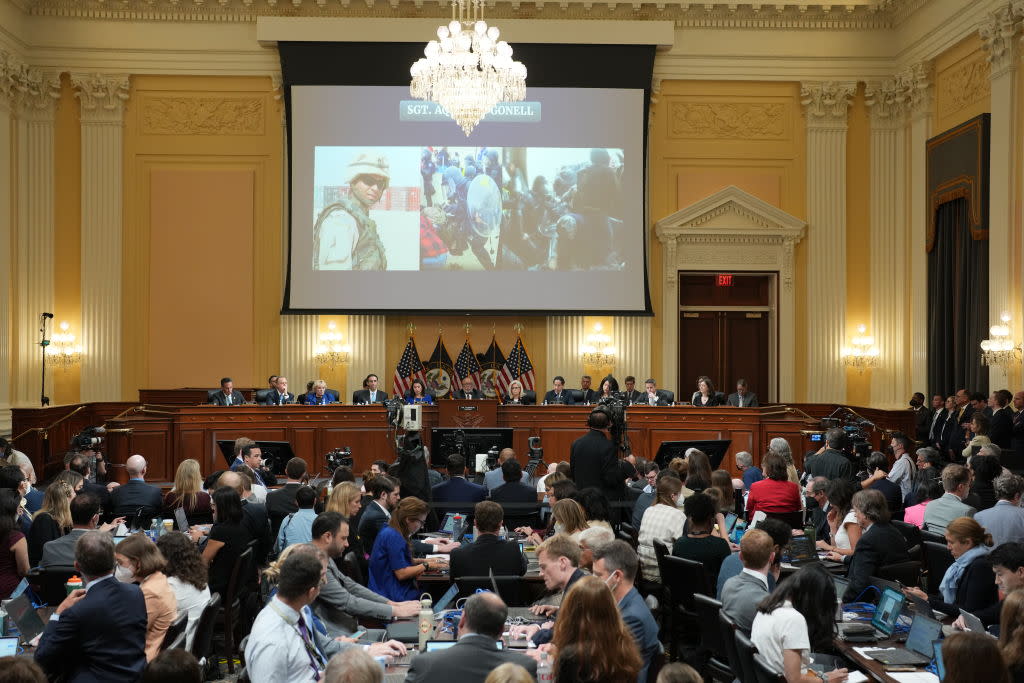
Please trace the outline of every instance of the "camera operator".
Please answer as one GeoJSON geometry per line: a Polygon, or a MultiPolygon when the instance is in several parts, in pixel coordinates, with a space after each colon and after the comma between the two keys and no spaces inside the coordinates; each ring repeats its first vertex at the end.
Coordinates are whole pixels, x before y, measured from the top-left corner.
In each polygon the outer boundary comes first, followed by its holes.
{"type": "MultiPolygon", "coordinates": [[[[610,502],[621,501],[625,496],[625,481],[634,469],[632,462],[622,461],[618,459],[616,446],[610,435],[611,418],[604,406],[600,406],[588,415],[587,421],[588,433],[574,441],[571,448],[570,463],[570,477],[580,490],[590,487],[595,487],[601,490],[610,502]]],[[[617,518],[618,510],[612,515],[617,518]]]]}
{"type": "Polygon", "coordinates": [[[98,428],[90,427],[72,438],[70,450],[76,452],[85,458],[89,465],[90,473],[87,478],[88,483],[105,483],[107,476],[107,471],[105,459],[100,449],[102,431],[98,428]]]}
{"type": "Polygon", "coordinates": [[[843,428],[831,428],[826,433],[826,448],[805,461],[805,476],[811,478],[818,476],[822,476],[830,480],[843,479],[850,481],[855,481],[855,472],[850,457],[846,452],[849,442],[843,428]]]}

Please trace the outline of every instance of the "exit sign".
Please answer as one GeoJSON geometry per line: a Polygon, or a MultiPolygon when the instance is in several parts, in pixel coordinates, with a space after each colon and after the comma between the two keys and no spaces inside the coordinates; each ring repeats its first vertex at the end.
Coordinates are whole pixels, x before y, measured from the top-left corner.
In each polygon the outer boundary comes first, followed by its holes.
{"type": "Polygon", "coordinates": [[[733,285],[733,274],[718,274],[716,277],[716,285],[722,287],[728,287],[733,285]]]}

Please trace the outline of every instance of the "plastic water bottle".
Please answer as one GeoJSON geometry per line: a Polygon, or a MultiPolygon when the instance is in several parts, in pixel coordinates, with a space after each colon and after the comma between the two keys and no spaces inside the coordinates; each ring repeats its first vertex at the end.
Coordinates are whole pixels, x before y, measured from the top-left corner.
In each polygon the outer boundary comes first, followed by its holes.
{"type": "Polygon", "coordinates": [[[502,524],[499,531],[499,539],[503,541],[507,540],[508,534],[506,527],[502,524]]]}
{"type": "Polygon", "coordinates": [[[419,613],[419,623],[418,648],[421,653],[426,651],[426,645],[427,641],[432,639],[434,626],[432,600],[428,593],[421,596],[421,609],[419,613]]]}
{"type": "Polygon", "coordinates": [[[159,537],[160,533],[162,529],[162,526],[158,520],[155,517],[152,521],[150,528],[147,535],[155,542],[159,537]]]}
{"type": "Polygon", "coordinates": [[[540,660],[537,667],[537,679],[538,683],[549,683],[554,680],[553,672],[548,653],[546,652],[540,652],[540,660]]]}

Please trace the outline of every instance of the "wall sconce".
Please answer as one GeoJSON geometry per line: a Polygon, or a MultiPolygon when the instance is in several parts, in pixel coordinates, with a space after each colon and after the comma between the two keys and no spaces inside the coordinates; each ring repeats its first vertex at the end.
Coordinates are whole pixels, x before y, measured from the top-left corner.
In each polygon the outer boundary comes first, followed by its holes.
{"type": "Polygon", "coordinates": [[[986,366],[1000,367],[1005,374],[1010,364],[1021,361],[1021,345],[1012,341],[1009,323],[1011,318],[1008,312],[1003,312],[1000,317],[1001,324],[990,326],[990,338],[981,341],[980,346],[982,350],[981,357],[982,364],[986,366]]]}
{"type": "Polygon", "coordinates": [[[584,342],[579,348],[580,356],[584,364],[600,366],[614,365],[617,357],[617,348],[612,345],[610,336],[603,333],[603,324],[595,323],[593,332],[586,336],[584,342]]]}
{"type": "Polygon", "coordinates": [[[313,359],[317,366],[327,366],[333,370],[337,365],[346,364],[350,361],[351,346],[343,343],[343,335],[336,331],[336,323],[332,321],[328,325],[328,331],[319,334],[319,341],[313,359]]]}
{"type": "Polygon", "coordinates": [[[874,340],[872,336],[866,335],[866,326],[862,324],[857,327],[858,334],[852,338],[849,347],[844,347],[842,354],[842,359],[845,366],[855,368],[862,374],[864,370],[879,367],[879,351],[874,345],[874,340]]]}
{"type": "Polygon", "coordinates": [[[50,344],[46,347],[47,361],[55,367],[65,371],[81,362],[82,346],[75,343],[75,335],[69,332],[70,327],[68,322],[64,321],[59,324],[60,332],[53,334],[50,344]]]}

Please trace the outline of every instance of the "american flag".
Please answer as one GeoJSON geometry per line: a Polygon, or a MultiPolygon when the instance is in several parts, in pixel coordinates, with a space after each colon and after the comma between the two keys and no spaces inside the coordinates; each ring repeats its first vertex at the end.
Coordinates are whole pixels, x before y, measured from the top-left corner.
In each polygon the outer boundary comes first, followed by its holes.
{"type": "Polygon", "coordinates": [[[424,369],[417,352],[414,340],[411,336],[396,368],[393,383],[394,395],[401,397],[409,390],[413,379],[418,378],[426,385],[426,379],[424,369]]]}
{"type": "Polygon", "coordinates": [[[469,340],[467,338],[455,364],[455,369],[460,387],[464,378],[472,378],[475,388],[479,389],[481,386],[481,368],[476,356],[471,347],[469,340]]]}
{"type": "Polygon", "coordinates": [[[524,390],[535,390],[535,376],[533,367],[521,338],[519,337],[509,355],[502,371],[497,378],[502,395],[508,393],[508,388],[512,381],[517,379],[523,384],[524,390]]]}

